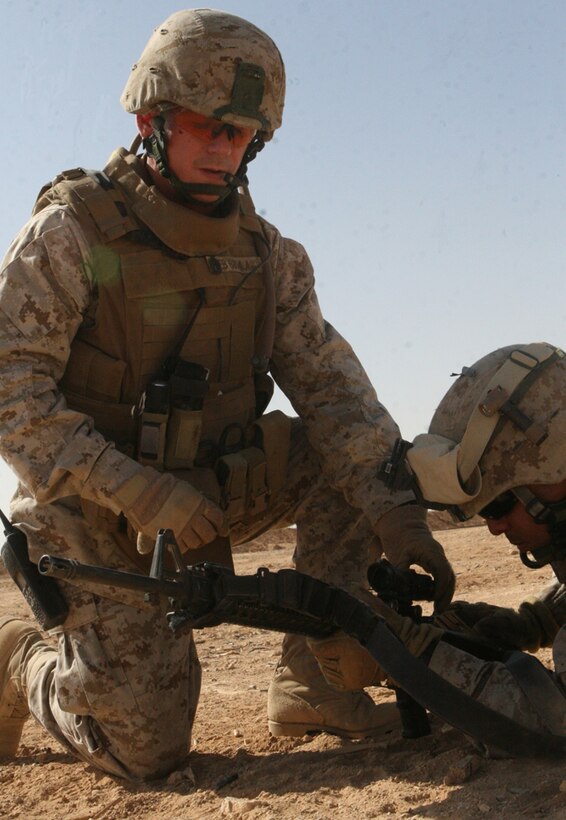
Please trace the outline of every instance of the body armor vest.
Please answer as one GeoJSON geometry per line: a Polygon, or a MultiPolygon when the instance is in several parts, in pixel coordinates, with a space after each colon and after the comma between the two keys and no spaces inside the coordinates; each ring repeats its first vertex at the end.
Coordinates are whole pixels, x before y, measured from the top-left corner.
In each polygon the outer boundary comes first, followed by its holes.
{"type": "Polygon", "coordinates": [[[93,228],[98,234],[98,242],[91,248],[88,263],[97,294],[95,309],[89,312],[73,343],[67,368],[60,386],[70,405],[94,417],[95,427],[122,448],[136,445],[133,412],[149,380],[159,373],[189,324],[193,325],[179,353],[183,359],[202,365],[208,372],[208,389],[203,401],[203,435],[218,438],[228,423],[249,424],[255,416],[254,353],[265,302],[265,279],[263,263],[256,250],[257,235],[263,236],[260,222],[254,213],[242,214],[239,202],[232,202],[229,215],[220,219],[204,217],[176,204],[163,201],[173,217],[185,217],[176,227],[182,242],[182,232],[195,232],[204,221],[214,232],[214,242],[202,241],[202,253],[198,254],[198,239],[183,253],[166,246],[152,230],[151,218],[145,226],[134,218],[136,188],[141,184],[138,175],[116,154],[99,177],[80,171],[68,173],[40,198],[36,210],[55,200],[72,206],[90,242],[93,228]],[[91,219],[85,226],[85,209],[91,219]],[[119,189],[112,181],[118,175],[119,189]]]}
{"type": "Polygon", "coordinates": [[[89,244],[87,265],[96,296],[72,344],[70,357],[60,387],[70,407],[93,417],[95,428],[127,453],[161,469],[190,469],[199,458],[203,467],[213,467],[222,456],[250,445],[248,430],[265,406],[258,407],[257,381],[271,381],[265,373],[273,342],[275,303],[273,276],[269,264],[270,247],[248,195],[232,194],[223,217],[205,216],[164,198],[144,181],[141,160],[121,149],[113,155],[103,173],[78,169],[63,173],[40,193],[34,213],[53,203],[66,204],[77,217],[89,244]],[[161,442],[146,459],[139,451],[140,401],[153,382],[166,382],[175,367],[170,358],[175,350],[177,361],[198,369],[199,379],[189,378],[181,402],[168,387],[166,391],[171,407],[149,408],[149,428],[161,442]]]}

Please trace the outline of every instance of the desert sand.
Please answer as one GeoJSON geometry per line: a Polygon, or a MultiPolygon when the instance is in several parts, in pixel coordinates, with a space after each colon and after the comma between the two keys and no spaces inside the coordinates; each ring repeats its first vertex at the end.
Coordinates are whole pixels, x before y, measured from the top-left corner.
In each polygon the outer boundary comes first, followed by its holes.
{"type": "MultiPolygon", "coordinates": [[[[245,817],[249,820],[312,820],[399,817],[475,818],[489,815],[504,818],[566,817],[566,772],[562,761],[496,760],[481,758],[465,736],[434,718],[431,736],[406,741],[397,733],[380,740],[351,742],[323,734],[314,737],[276,739],[269,736],[266,718],[266,692],[278,658],[281,635],[227,624],[197,633],[197,645],[203,668],[203,688],[193,736],[193,748],[183,768],[164,780],[141,785],[126,783],[102,774],[66,753],[33,719],[28,720],[16,759],[0,765],[0,818],[87,820],[103,818],[154,819],[245,817]]],[[[484,527],[445,529],[438,533],[458,576],[457,598],[474,601],[485,600],[513,606],[551,580],[550,570],[531,571],[523,567],[513,549],[503,538],[493,539],[484,527]]],[[[290,566],[295,532],[287,529],[253,542],[235,556],[237,573],[252,573],[262,565],[274,570],[290,566]]],[[[5,573],[0,570],[0,614],[30,615],[27,605],[5,573]]],[[[392,691],[383,688],[369,690],[376,700],[392,699],[392,691]]],[[[541,657],[550,665],[550,654],[546,650],[541,657]]],[[[445,526],[444,522],[433,519],[433,526],[445,526]]]]}

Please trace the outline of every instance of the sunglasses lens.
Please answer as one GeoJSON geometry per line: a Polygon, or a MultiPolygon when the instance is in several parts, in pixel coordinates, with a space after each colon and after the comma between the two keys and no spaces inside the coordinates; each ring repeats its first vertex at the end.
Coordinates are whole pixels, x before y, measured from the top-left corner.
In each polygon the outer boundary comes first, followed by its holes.
{"type": "Polygon", "coordinates": [[[231,125],[220,121],[216,119],[207,117],[185,109],[175,111],[175,126],[180,129],[189,133],[194,137],[203,142],[210,142],[217,137],[223,130],[235,147],[239,148],[251,142],[255,133],[254,129],[231,125]]]}
{"type": "Polygon", "coordinates": [[[499,496],[479,511],[479,515],[485,519],[492,520],[499,519],[509,514],[515,506],[518,501],[517,497],[510,491],[509,491],[499,496]]]}

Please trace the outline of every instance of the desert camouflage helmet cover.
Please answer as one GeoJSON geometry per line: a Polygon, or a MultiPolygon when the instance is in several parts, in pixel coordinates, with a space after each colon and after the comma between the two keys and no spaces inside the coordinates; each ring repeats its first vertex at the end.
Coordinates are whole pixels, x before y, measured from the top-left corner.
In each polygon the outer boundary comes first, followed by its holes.
{"type": "Polygon", "coordinates": [[[462,373],[441,401],[432,419],[428,434],[417,436],[407,455],[407,460],[425,499],[457,508],[461,517],[470,518],[506,490],[530,484],[553,483],[566,479],[566,357],[562,350],[546,343],[510,345],[486,355],[462,373]]]}
{"type": "Polygon", "coordinates": [[[156,28],[131,73],[121,98],[122,107],[129,113],[148,112],[161,103],[168,102],[232,124],[257,129],[267,141],[281,124],[285,92],[285,73],[282,58],[275,44],[263,31],[244,19],[224,12],[210,9],[191,9],[174,13],[156,28]]]}

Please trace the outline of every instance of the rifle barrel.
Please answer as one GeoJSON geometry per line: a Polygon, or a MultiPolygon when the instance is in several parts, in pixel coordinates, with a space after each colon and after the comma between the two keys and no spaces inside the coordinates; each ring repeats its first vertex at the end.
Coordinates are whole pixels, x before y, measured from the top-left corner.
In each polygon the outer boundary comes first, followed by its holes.
{"type": "Polygon", "coordinates": [[[158,593],[174,597],[179,595],[179,584],[173,580],[160,579],[148,576],[80,563],[73,559],[69,559],[47,555],[43,555],[38,562],[38,569],[41,575],[49,576],[73,583],[83,581],[108,586],[113,586],[150,593],[158,593]]]}

